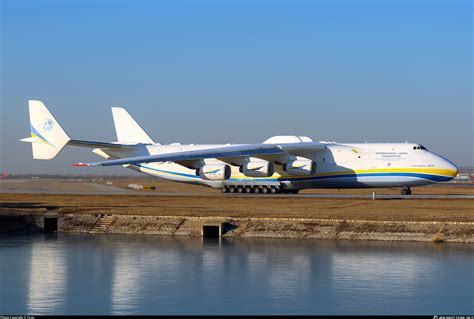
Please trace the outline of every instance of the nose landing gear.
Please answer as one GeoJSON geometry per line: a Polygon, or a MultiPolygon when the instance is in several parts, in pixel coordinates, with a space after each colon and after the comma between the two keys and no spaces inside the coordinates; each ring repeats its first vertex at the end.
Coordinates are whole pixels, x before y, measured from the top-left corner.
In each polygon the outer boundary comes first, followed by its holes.
{"type": "Polygon", "coordinates": [[[401,195],[411,195],[412,193],[411,188],[409,187],[403,187],[401,190],[401,195]]]}

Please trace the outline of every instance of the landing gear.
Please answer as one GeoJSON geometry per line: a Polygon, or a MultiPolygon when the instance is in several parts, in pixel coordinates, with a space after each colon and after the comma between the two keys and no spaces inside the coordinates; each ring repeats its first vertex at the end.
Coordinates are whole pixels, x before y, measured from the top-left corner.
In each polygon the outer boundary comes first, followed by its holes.
{"type": "Polygon", "coordinates": [[[226,185],[221,189],[222,193],[244,193],[248,194],[253,193],[271,194],[284,193],[290,193],[294,194],[298,192],[298,190],[286,190],[276,185],[226,185]]]}
{"type": "Polygon", "coordinates": [[[411,188],[409,187],[403,187],[401,190],[401,194],[404,195],[411,195],[412,193],[411,188]]]}

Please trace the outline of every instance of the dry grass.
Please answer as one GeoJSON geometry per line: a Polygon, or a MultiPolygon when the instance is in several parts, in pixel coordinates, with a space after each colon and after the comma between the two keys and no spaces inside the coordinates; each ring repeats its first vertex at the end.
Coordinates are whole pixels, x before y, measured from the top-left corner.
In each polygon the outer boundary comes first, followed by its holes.
{"type": "Polygon", "coordinates": [[[465,199],[411,200],[331,199],[295,197],[252,197],[238,196],[230,197],[217,193],[217,196],[202,196],[196,195],[180,196],[90,195],[19,194],[0,194],[0,206],[2,211],[8,211],[7,205],[16,204],[29,204],[33,207],[39,205],[43,206],[47,205],[65,207],[67,211],[94,209],[99,208],[110,213],[119,214],[152,215],[221,216],[246,217],[275,217],[320,218],[423,221],[465,221],[474,222],[474,200],[465,199]]]}

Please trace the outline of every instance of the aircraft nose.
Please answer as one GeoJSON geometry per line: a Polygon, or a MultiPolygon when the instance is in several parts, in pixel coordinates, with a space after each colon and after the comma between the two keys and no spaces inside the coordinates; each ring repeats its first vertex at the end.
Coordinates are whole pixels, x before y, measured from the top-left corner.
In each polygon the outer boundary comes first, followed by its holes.
{"type": "Polygon", "coordinates": [[[449,175],[453,177],[453,178],[456,177],[459,171],[458,167],[452,162],[446,159],[444,159],[444,165],[445,169],[449,171],[449,175]]]}
{"type": "Polygon", "coordinates": [[[452,168],[454,171],[454,176],[458,176],[457,175],[459,172],[459,170],[457,166],[452,163],[450,163],[452,167],[452,168]]]}

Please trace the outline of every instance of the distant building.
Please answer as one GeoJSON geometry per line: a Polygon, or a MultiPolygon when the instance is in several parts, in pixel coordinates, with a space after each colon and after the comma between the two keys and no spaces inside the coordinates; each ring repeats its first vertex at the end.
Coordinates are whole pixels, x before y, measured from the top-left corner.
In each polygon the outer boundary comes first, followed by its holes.
{"type": "Polygon", "coordinates": [[[474,182],[474,168],[472,167],[461,167],[455,179],[454,180],[455,182],[460,181],[474,182]]]}

